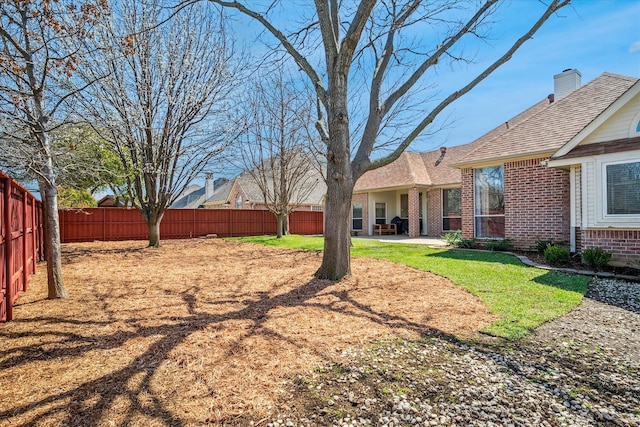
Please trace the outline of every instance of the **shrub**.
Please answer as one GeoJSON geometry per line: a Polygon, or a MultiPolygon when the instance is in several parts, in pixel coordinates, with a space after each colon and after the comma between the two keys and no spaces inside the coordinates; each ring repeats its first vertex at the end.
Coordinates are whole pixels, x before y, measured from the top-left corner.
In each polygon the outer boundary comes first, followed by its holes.
{"type": "Polygon", "coordinates": [[[570,255],[568,250],[562,247],[549,244],[544,252],[544,258],[546,262],[552,265],[567,265],[570,259],[570,255]]]}
{"type": "Polygon", "coordinates": [[[605,250],[599,247],[585,249],[582,253],[582,261],[585,265],[596,268],[601,268],[607,265],[611,258],[612,254],[605,250]]]}
{"type": "Polygon", "coordinates": [[[492,251],[510,251],[514,249],[513,245],[509,239],[492,239],[486,241],[485,246],[486,249],[492,251]]]}
{"type": "Polygon", "coordinates": [[[553,246],[555,245],[554,241],[541,239],[542,240],[536,240],[533,249],[539,253],[540,254],[544,254],[544,253],[549,245],[553,246]]]}
{"type": "Polygon", "coordinates": [[[457,246],[459,248],[470,249],[474,249],[477,247],[477,243],[475,238],[471,238],[473,239],[461,239],[457,246]]]}
{"type": "Polygon", "coordinates": [[[459,243],[463,240],[462,237],[462,232],[458,230],[459,231],[451,231],[443,235],[442,238],[446,241],[448,245],[456,247],[458,247],[459,243]]]}

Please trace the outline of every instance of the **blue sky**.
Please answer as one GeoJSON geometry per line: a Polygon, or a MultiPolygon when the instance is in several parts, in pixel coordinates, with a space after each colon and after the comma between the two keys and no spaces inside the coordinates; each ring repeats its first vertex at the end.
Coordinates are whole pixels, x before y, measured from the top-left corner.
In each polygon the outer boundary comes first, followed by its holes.
{"type": "MultiPolygon", "coordinates": [[[[606,71],[640,78],[640,0],[574,0],[573,4],[564,8],[543,25],[534,38],[525,43],[512,59],[501,67],[469,93],[444,110],[439,119],[441,123],[446,120],[447,127],[433,135],[421,137],[410,146],[410,150],[421,151],[436,149],[441,145],[452,146],[472,141],[544,98],[553,91],[553,75],[569,68],[579,69],[583,85],[606,71]]],[[[464,85],[473,73],[485,68],[512,44],[541,12],[546,2],[537,0],[507,0],[506,14],[499,15],[500,21],[495,24],[492,41],[487,45],[479,44],[476,61],[466,69],[453,72],[443,69],[437,73],[440,97],[445,96],[464,85]]],[[[286,22],[310,20],[310,16],[299,18],[300,11],[310,5],[305,1],[286,0],[274,9],[272,17],[278,26],[286,22]]],[[[241,18],[233,27],[235,36],[247,42],[251,50],[265,53],[268,48],[254,38],[261,28],[257,23],[241,18]]],[[[275,44],[268,35],[263,40],[275,44]]]]}
{"type": "MultiPolygon", "coordinates": [[[[496,127],[553,92],[553,75],[569,68],[578,69],[582,75],[582,84],[587,83],[606,71],[640,78],[640,1],[630,0],[577,0],[574,5],[563,9],[546,23],[535,36],[524,45],[509,62],[505,64],[467,95],[444,112],[455,121],[454,126],[439,133],[433,140],[413,145],[410,149],[418,151],[441,145],[451,146],[469,142],[496,127]]],[[[523,0],[514,0],[513,5],[516,16],[527,12],[535,1],[523,0]]],[[[512,33],[505,31],[505,39],[511,39],[517,36],[517,17],[511,29],[512,33]]]]}

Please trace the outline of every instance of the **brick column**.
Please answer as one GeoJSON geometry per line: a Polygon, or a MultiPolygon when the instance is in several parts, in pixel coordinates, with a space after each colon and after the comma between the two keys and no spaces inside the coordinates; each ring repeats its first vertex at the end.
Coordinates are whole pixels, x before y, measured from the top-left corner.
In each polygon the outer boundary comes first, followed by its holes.
{"type": "Polygon", "coordinates": [[[409,221],[409,237],[420,237],[419,210],[419,190],[415,187],[410,190],[408,195],[409,221]]]}
{"type": "Polygon", "coordinates": [[[462,234],[464,239],[470,239],[474,237],[474,188],[473,184],[474,176],[473,169],[461,169],[462,186],[461,191],[462,213],[462,234]]]}

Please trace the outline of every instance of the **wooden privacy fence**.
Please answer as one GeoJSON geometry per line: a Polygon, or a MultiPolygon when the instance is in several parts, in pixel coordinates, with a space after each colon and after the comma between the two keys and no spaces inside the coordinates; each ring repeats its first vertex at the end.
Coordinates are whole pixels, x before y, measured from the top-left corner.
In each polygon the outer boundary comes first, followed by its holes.
{"type": "Polygon", "coordinates": [[[27,284],[31,275],[35,273],[37,260],[42,259],[44,254],[42,205],[33,195],[4,173],[0,171],[0,258],[2,265],[0,272],[0,322],[12,320],[13,316],[13,305],[21,293],[27,291],[27,284]]]}
{"type": "MultiPolygon", "coordinates": [[[[191,238],[215,234],[219,237],[237,237],[276,234],[276,220],[273,214],[265,210],[207,209],[168,209],[161,222],[160,231],[160,239],[176,239],[191,238]]],[[[144,240],[148,238],[148,230],[141,213],[137,209],[119,208],[86,208],[75,210],[59,210],[62,243],[74,242],[134,240],[144,240]]],[[[312,235],[323,233],[323,212],[295,211],[289,215],[289,227],[292,234],[312,235]]]]}

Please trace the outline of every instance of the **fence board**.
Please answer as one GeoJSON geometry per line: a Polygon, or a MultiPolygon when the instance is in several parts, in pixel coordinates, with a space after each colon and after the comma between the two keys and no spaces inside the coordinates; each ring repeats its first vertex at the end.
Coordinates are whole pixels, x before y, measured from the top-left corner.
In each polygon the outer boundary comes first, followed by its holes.
{"type": "Polygon", "coordinates": [[[35,200],[34,196],[7,175],[0,171],[0,261],[2,265],[0,272],[0,322],[12,320],[13,314],[13,305],[22,292],[26,292],[29,278],[36,270],[36,261],[43,256],[42,235],[42,204],[35,200]]]}
{"type": "MultiPolygon", "coordinates": [[[[262,210],[207,209],[168,209],[165,213],[160,226],[160,239],[178,239],[199,237],[214,234],[220,237],[238,237],[258,235],[276,235],[276,219],[270,212],[262,210]]],[[[148,238],[148,230],[141,213],[137,209],[119,208],[87,208],[79,210],[60,210],[61,242],[66,243],[73,242],[127,240],[144,240],[148,238]]],[[[323,234],[323,212],[295,211],[290,216],[289,222],[291,232],[297,234],[323,234]]]]}

